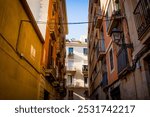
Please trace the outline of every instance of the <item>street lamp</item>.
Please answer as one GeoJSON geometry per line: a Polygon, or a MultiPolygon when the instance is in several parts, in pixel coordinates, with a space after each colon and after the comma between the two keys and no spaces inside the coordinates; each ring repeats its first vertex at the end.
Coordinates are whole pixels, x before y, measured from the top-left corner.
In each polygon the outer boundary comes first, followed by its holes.
{"type": "Polygon", "coordinates": [[[115,44],[119,46],[124,46],[128,48],[133,48],[133,44],[131,44],[133,43],[129,44],[124,43],[123,39],[124,37],[123,31],[119,30],[118,28],[114,28],[111,33],[112,39],[115,44]],[[122,41],[122,43],[121,44],[118,42],[122,41]]]}
{"type": "Polygon", "coordinates": [[[111,35],[113,40],[113,42],[115,42],[118,46],[120,41],[121,41],[123,32],[116,28],[115,27],[112,31],[111,35]]]}

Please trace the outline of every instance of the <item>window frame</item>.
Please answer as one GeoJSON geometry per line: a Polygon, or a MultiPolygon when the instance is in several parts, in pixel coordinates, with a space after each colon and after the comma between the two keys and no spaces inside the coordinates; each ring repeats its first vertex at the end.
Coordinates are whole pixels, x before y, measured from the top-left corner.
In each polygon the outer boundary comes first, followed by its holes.
{"type": "Polygon", "coordinates": [[[69,55],[73,55],[74,51],[74,48],[73,47],[69,47],[68,49],[68,53],[69,55]],[[71,50],[70,51],[70,49],[71,49],[71,50]]]}
{"type": "Polygon", "coordinates": [[[84,55],[88,55],[88,48],[83,48],[83,53],[84,55]]]}

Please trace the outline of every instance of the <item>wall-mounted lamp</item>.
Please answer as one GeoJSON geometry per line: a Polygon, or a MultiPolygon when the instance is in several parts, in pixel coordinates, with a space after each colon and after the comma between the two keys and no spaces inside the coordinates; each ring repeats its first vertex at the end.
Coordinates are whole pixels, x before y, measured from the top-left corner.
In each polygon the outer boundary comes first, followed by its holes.
{"type": "Polygon", "coordinates": [[[112,38],[114,43],[117,43],[115,44],[122,47],[123,46],[124,46],[128,48],[133,48],[133,44],[131,43],[132,44],[128,44],[124,43],[123,39],[124,37],[123,31],[119,30],[118,28],[114,28],[111,33],[112,38]],[[122,41],[122,43],[121,44],[118,42],[122,41]]]}

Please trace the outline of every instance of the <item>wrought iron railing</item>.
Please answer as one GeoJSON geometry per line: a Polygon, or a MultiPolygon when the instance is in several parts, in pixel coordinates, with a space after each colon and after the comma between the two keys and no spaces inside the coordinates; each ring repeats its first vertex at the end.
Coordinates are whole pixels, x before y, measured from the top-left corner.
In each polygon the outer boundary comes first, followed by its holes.
{"type": "Polygon", "coordinates": [[[83,65],[82,68],[82,72],[87,72],[88,70],[88,65],[83,65]]]}
{"type": "Polygon", "coordinates": [[[128,67],[128,57],[126,48],[124,48],[120,49],[120,51],[118,53],[117,59],[118,58],[117,60],[118,62],[118,73],[121,73],[124,69],[128,67]]]}
{"type": "Polygon", "coordinates": [[[134,15],[135,21],[136,26],[139,38],[143,35],[150,26],[150,1],[148,0],[139,0],[139,1],[134,11],[134,15]]]}

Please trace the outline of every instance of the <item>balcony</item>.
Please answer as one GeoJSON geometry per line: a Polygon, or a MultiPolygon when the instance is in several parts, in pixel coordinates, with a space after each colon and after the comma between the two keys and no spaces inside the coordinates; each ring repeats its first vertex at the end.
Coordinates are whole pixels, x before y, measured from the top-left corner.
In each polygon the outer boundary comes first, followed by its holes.
{"type": "Polygon", "coordinates": [[[68,54],[68,58],[73,59],[74,58],[74,54],[75,53],[71,52],[69,53],[68,54]]]}
{"type": "MultiPolygon", "coordinates": [[[[91,14],[90,16],[89,19],[90,17],[89,21],[91,22],[95,21],[94,20],[95,15],[96,16],[95,12],[96,14],[96,8],[97,6],[95,2],[93,5],[92,3],[91,14]]],[[[89,33],[90,35],[94,27],[93,24],[94,23],[90,23],[90,28],[89,33]]]]}
{"type": "Polygon", "coordinates": [[[55,41],[56,41],[56,36],[54,31],[51,31],[50,34],[52,40],[55,41]]]}
{"type": "Polygon", "coordinates": [[[84,75],[88,75],[88,65],[82,65],[82,72],[84,75]]]}
{"type": "Polygon", "coordinates": [[[57,82],[56,80],[52,82],[53,87],[58,88],[59,88],[60,84],[58,80],[57,82]]]}
{"type": "MultiPolygon", "coordinates": [[[[139,0],[139,1],[134,11],[134,17],[137,30],[138,35],[140,40],[142,40],[143,35],[147,32],[149,32],[150,26],[150,4],[149,0],[139,0]]],[[[147,40],[144,40],[145,43],[147,40]]]]}
{"type": "Polygon", "coordinates": [[[118,61],[117,60],[118,64],[118,74],[119,76],[123,74],[127,71],[129,64],[128,63],[128,59],[127,50],[124,48],[120,49],[120,51],[118,53],[117,59],[118,61]]]}
{"type": "Polygon", "coordinates": [[[98,6],[97,5],[96,9],[95,22],[94,23],[96,24],[94,24],[96,28],[100,28],[102,24],[103,18],[102,20],[103,16],[102,11],[100,7],[98,6]]]}
{"type": "Polygon", "coordinates": [[[50,21],[52,22],[48,22],[48,26],[50,30],[50,35],[52,39],[52,40],[56,41],[56,36],[58,33],[57,27],[55,19],[51,19],[50,21]]]}
{"type": "Polygon", "coordinates": [[[118,11],[114,10],[112,13],[111,19],[112,20],[108,21],[108,25],[107,29],[108,35],[111,35],[112,30],[118,26],[119,22],[121,22],[122,18],[123,18],[125,17],[121,16],[121,10],[116,10],[118,11]]]}
{"type": "Polygon", "coordinates": [[[74,83],[67,83],[66,86],[68,88],[74,88],[75,87],[74,83]]]}
{"type": "Polygon", "coordinates": [[[45,76],[48,77],[53,77],[53,79],[56,79],[56,70],[54,66],[54,61],[51,57],[50,59],[52,60],[49,60],[48,65],[46,70],[45,68],[45,76]]]}
{"type": "Polygon", "coordinates": [[[70,73],[73,75],[76,73],[76,68],[74,67],[67,67],[67,71],[65,72],[70,73]]]}
{"type": "Polygon", "coordinates": [[[45,76],[51,76],[52,74],[53,78],[56,78],[56,71],[54,67],[50,67],[52,68],[45,69],[45,76]]]}
{"type": "Polygon", "coordinates": [[[97,52],[98,50],[98,60],[100,60],[104,57],[106,53],[105,52],[105,43],[104,39],[99,39],[98,45],[97,50],[98,48],[97,52]]]}

